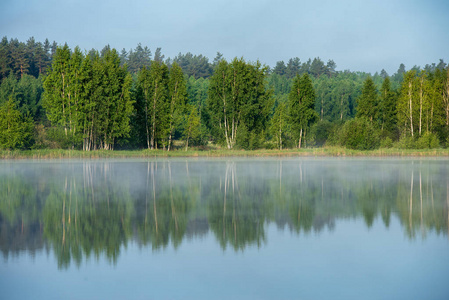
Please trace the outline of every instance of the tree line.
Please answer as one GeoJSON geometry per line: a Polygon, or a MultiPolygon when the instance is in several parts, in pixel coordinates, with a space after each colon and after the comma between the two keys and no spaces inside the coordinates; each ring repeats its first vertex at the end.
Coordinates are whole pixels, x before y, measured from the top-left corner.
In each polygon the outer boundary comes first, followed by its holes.
{"type": "Polygon", "coordinates": [[[444,61],[408,70],[401,64],[397,72],[390,77],[385,70],[373,75],[364,72],[336,71],[336,63],[330,59],[326,64],[318,57],[302,63],[298,57],[277,62],[274,68],[239,58],[227,62],[219,52],[211,63],[205,56],[179,53],[174,59],[166,58],[158,47],[153,56],[150,49],[139,44],[135,49],[117,51],[108,45],[99,51],[92,49],[83,53],[78,47],[72,50],[66,45],[36,42],[32,37],[25,43],[4,37],[0,45],[0,149],[59,148],[82,149],[86,151],[97,149],[170,149],[193,146],[205,146],[209,143],[219,144],[228,149],[237,149],[312,147],[327,145],[339,145],[355,149],[373,149],[378,147],[423,148],[447,147],[449,135],[449,69],[444,61]]]}

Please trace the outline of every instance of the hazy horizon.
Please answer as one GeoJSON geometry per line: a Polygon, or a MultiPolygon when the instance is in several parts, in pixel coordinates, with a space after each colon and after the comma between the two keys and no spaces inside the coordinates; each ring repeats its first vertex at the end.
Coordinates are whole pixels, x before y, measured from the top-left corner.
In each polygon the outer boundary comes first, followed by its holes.
{"type": "Polygon", "coordinates": [[[78,45],[82,50],[101,49],[107,44],[120,51],[123,47],[128,51],[135,48],[139,43],[150,48],[153,55],[157,47],[161,47],[165,58],[173,58],[180,53],[202,54],[212,61],[219,51],[229,60],[235,57],[242,57],[248,61],[259,61],[272,67],[282,60],[286,63],[290,58],[299,57],[302,63],[319,56],[325,64],[331,58],[337,65],[337,70],[347,70],[374,73],[385,69],[391,76],[403,62],[407,70],[416,65],[424,68],[425,64],[437,63],[442,59],[448,62],[449,35],[445,29],[449,27],[449,3],[441,0],[433,0],[424,2],[400,0],[362,1],[349,0],[337,1],[324,0],[314,1],[235,1],[212,1],[196,0],[188,2],[173,0],[164,3],[138,0],[128,2],[116,1],[66,1],[62,3],[54,0],[31,1],[21,0],[5,0],[0,5],[0,21],[1,35],[25,41],[31,37],[42,42],[47,38],[60,44],[67,43],[72,49],[78,45]]]}

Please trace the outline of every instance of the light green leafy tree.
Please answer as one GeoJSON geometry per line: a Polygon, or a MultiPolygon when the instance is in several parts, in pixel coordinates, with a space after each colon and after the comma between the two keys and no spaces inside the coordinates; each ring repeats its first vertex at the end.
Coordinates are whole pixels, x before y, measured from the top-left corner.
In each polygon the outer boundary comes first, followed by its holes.
{"type": "Polygon", "coordinates": [[[131,75],[127,72],[126,67],[121,67],[118,52],[114,49],[106,52],[102,61],[103,69],[102,91],[101,100],[98,104],[99,120],[98,119],[100,144],[104,150],[113,149],[114,145],[116,139],[128,135],[130,130],[130,119],[133,109],[133,102],[130,96],[130,90],[132,82],[131,75]]]}
{"type": "Polygon", "coordinates": [[[282,150],[284,143],[285,145],[286,136],[288,132],[288,115],[287,106],[284,101],[280,101],[275,110],[272,119],[271,117],[270,132],[274,138],[279,149],[282,150]]]}
{"type": "Polygon", "coordinates": [[[168,151],[170,150],[175,129],[176,125],[179,124],[181,118],[185,110],[186,103],[187,97],[187,91],[186,84],[182,70],[176,62],[174,62],[170,71],[169,76],[168,88],[169,96],[169,126],[168,151]]]}
{"type": "Polygon", "coordinates": [[[401,88],[397,106],[398,120],[398,125],[402,134],[405,135],[409,134],[413,138],[416,131],[416,127],[417,111],[418,106],[416,102],[417,100],[417,87],[416,72],[412,70],[405,73],[401,88]]]}
{"type": "Polygon", "coordinates": [[[187,121],[186,127],[184,131],[185,141],[185,148],[186,152],[188,150],[189,140],[195,140],[199,138],[201,134],[200,125],[201,127],[201,121],[199,115],[195,106],[191,105],[190,110],[190,112],[187,121]]]}
{"type": "Polygon", "coordinates": [[[315,122],[319,117],[314,108],[315,104],[315,92],[310,78],[306,73],[301,76],[297,75],[293,82],[291,90],[289,94],[289,122],[294,136],[298,141],[298,148],[301,148],[303,139],[309,126],[315,122]]]}
{"type": "Polygon", "coordinates": [[[44,82],[44,99],[43,106],[47,113],[47,117],[53,125],[58,125],[62,127],[66,136],[73,131],[69,124],[74,124],[70,118],[70,108],[71,106],[69,94],[70,94],[69,87],[70,66],[69,63],[71,55],[71,51],[66,43],[63,47],[58,47],[54,56],[52,65],[44,82]]]}
{"type": "Polygon", "coordinates": [[[148,149],[157,149],[157,145],[158,141],[165,145],[168,135],[170,127],[168,99],[169,99],[169,91],[168,87],[169,79],[169,71],[167,66],[163,62],[153,61],[149,69],[144,67],[138,72],[137,89],[137,107],[138,121],[140,124],[140,128],[143,128],[146,136],[146,142],[148,149]]]}
{"type": "Polygon", "coordinates": [[[262,67],[259,62],[253,64],[247,63],[242,59],[235,58],[231,63],[221,60],[216,68],[214,73],[210,80],[208,103],[208,108],[211,118],[211,122],[217,135],[217,139],[225,144],[228,149],[232,149],[238,141],[241,148],[253,148],[257,146],[260,135],[264,132],[273,103],[271,93],[265,89],[265,80],[267,72],[267,67],[262,67]]]}

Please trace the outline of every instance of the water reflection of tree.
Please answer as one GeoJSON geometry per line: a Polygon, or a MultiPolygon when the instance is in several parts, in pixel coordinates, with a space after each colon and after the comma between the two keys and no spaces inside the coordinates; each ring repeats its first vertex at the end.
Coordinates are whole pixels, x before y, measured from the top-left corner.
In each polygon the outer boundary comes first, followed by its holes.
{"type": "Polygon", "coordinates": [[[236,250],[243,250],[247,245],[255,244],[258,246],[265,242],[265,238],[264,225],[266,214],[264,210],[264,199],[267,192],[264,188],[264,185],[258,185],[247,178],[238,177],[236,163],[227,161],[224,175],[219,177],[219,183],[214,182],[211,189],[211,193],[206,195],[208,206],[208,222],[218,241],[222,248],[225,250],[228,244],[236,250]]]}
{"type": "Polygon", "coordinates": [[[159,164],[156,162],[148,162],[147,167],[145,189],[142,195],[137,200],[138,206],[146,208],[137,214],[136,222],[138,229],[138,235],[140,242],[144,245],[151,243],[153,249],[165,248],[171,240],[174,247],[177,248],[182,241],[186,229],[189,205],[189,193],[186,186],[182,183],[178,184],[172,175],[172,168],[170,162],[166,164],[159,164]],[[143,199],[144,205],[141,204],[143,199]]]}
{"type": "Polygon", "coordinates": [[[28,249],[31,255],[34,255],[35,251],[42,248],[44,244],[42,237],[42,198],[40,194],[44,188],[39,178],[36,174],[27,174],[21,170],[16,170],[7,165],[2,165],[0,177],[0,250],[6,259],[10,253],[17,254],[22,250],[28,249]],[[27,176],[36,179],[32,181],[24,180],[27,176]]]}
{"type": "Polygon", "coordinates": [[[128,192],[125,186],[115,186],[110,179],[111,173],[114,172],[112,165],[108,164],[101,165],[85,163],[83,167],[83,174],[82,178],[70,174],[76,174],[72,168],[65,177],[54,181],[50,187],[50,192],[47,198],[43,209],[44,227],[44,237],[52,246],[58,261],[58,267],[67,267],[72,260],[79,266],[84,258],[88,258],[92,256],[99,258],[103,252],[111,262],[116,262],[120,252],[120,247],[125,244],[132,233],[131,222],[134,208],[128,192]]]}
{"type": "Polygon", "coordinates": [[[420,165],[414,164],[401,171],[400,177],[403,181],[399,183],[398,193],[396,202],[399,218],[409,238],[415,238],[419,232],[424,238],[428,230],[434,230],[438,233],[443,233],[447,234],[449,223],[449,183],[447,169],[443,165],[436,167],[437,171],[429,169],[429,166],[423,167],[420,165]]]}
{"type": "Polygon", "coordinates": [[[378,218],[388,227],[393,216],[399,220],[408,238],[425,237],[429,231],[447,235],[449,223],[449,176],[446,163],[401,161],[392,169],[390,162],[372,163],[360,162],[295,160],[259,162],[255,161],[169,161],[138,162],[133,168],[110,162],[89,162],[68,164],[59,168],[48,167],[46,177],[40,175],[39,171],[29,171],[11,168],[0,172],[0,248],[6,258],[11,251],[15,253],[21,249],[35,250],[44,247],[45,243],[53,249],[60,267],[67,267],[72,261],[79,266],[85,258],[106,256],[112,264],[116,262],[122,246],[126,246],[130,239],[135,239],[142,247],[151,246],[154,250],[163,249],[169,245],[177,249],[184,239],[206,234],[210,230],[222,248],[241,251],[252,245],[259,246],[266,242],[266,224],[273,223],[297,233],[319,232],[326,228],[333,230],[337,219],[364,218],[367,227],[371,227],[378,218]]]}

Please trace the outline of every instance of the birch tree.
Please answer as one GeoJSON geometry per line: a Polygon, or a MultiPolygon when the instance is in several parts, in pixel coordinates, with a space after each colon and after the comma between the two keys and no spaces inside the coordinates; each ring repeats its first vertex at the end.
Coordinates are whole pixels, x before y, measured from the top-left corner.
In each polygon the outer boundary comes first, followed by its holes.
{"type": "Polygon", "coordinates": [[[175,129],[175,127],[179,122],[182,115],[185,111],[185,107],[187,98],[186,84],[182,70],[176,62],[174,62],[170,71],[169,76],[168,88],[169,96],[169,116],[168,114],[169,122],[169,128],[168,147],[168,151],[170,150],[175,129]]]}
{"type": "Polygon", "coordinates": [[[298,148],[302,148],[302,141],[306,134],[306,131],[312,123],[319,119],[318,113],[314,110],[315,102],[315,94],[310,77],[306,73],[301,76],[297,75],[293,83],[289,96],[289,120],[293,135],[298,139],[298,148]]]}
{"type": "Polygon", "coordinates": [[[403,133],[409,133],[411,137],[414,137],[416,122],[416,113],[417,109],[416,98],[416,72],[412,70],[405,73],[403,81],[401,87],[401,93],[399,98],[397,107],[398,111],[398,125],[402,130],[403,133]]]}
{"type": "Polygon", "coordinates": [[[271,93],[265,89],[265,80],[267,72],[267,67],[262,67],[259,62],[253,64],[247,63],[242,59],[235,58],[231,63],[221,60],[215,70],[214,74],[210,80],[208,103],[208,108],[214,124],[215,129],[218,133],[220,141],[223,141],[228,149],[232,149],[240,139],[239,145],[244,148],[251,148],[255,146],[254,142],[257,138],[265,129],[272,106],[272,100],[271,93]]]}

